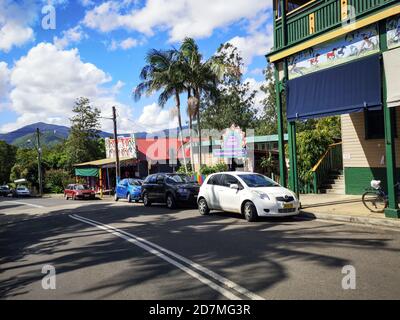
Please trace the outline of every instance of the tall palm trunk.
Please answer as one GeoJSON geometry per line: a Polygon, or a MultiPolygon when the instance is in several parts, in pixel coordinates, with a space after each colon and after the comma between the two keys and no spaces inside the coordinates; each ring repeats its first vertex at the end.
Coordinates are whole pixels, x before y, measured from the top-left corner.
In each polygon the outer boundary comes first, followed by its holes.
{"type": "Polygon", "coordinates": [[[199,140],[198,144],[199,160],[199,165],[200,169],[198,170],[201,170],[202,164],[202,136],[201,132],[200,113],[200,93],[198,89],[196,90],[195,91],[195,95],[197,99],[198,104],[197,105],[197,111],[196,116],[197,120],[198,134],[199,140]]]}
{"type": "Polygon", "coordinates": [[[190,141],[190,145],[191,163],[191,168],[193,173],[195,171],[194,162],[193,145],[193,134],[192,136],[193,128],[193,119],[192,115],[189,114],[189,129],[190,141]]]}
{"type": "MultiPolygon", "coordinates": [[[[176,104],[178,116],[179,129],[179,133],[181,145],[181,148],[183,159],[185,170],[186,175],[188,172],[187,167],[186,156],[185,152],[183,136],[182,131],[183,131],[182,126],[181,112],[180,105],[180,97],[178,92],[176,92],[175,95],[176,104]]],[[[177,158],[179,158],[179,149],[178,147],[177,158]]]]}

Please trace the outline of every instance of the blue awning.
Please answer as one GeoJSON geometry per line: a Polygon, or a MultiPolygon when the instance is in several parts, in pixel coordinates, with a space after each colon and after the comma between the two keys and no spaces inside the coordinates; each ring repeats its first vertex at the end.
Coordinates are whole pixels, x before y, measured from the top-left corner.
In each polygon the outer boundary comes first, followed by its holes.
{"type": "Polygon", "coordinates": [[[375,110],[382,108],[381,73],[381,54],[376,54],[371,56],[349,63],[307,75],[288,81],[287,88],[287,117],[289,121],[300,120],[358,112],[362,111],[366,109],[375,110]]]}

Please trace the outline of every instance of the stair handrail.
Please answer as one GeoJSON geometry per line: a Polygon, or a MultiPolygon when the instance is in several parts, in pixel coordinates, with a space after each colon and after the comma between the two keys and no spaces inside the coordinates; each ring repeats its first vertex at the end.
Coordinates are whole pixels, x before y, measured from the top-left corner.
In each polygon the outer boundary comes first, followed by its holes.
{"type": "MultiPolygon", "coordinates": [[[[318,193],[320,179],[318,174],[322,166],[325,162],[325,161],[334,149],[335,148],[344,143],[340,142],[329,145],[327,150],[324,154],[319,160],[312,170],[311,170],[313,174],[313,183],[314,193],[318,193]]],[[[332,164],[330,164],[329,170],[331,170],[332,164]]]]}

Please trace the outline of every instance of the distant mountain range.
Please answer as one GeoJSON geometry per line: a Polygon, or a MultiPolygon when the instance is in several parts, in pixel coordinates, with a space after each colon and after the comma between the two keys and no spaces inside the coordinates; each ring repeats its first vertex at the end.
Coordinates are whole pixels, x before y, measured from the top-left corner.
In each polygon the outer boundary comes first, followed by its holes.
{"type": "MultiPolygon", "coordinates": [[[[21,147],[28,147],[32,146],[28,141],[36,142],[36,129],[39,128],[41,135],[41,144],[43,145],[52,146],[63,141],[69,137],[70,128],[63,126],[56,125],[40,122],[25,126],[21,128],[11,132],[3,134],[0,134],[0,139],[8,143],[21,147]]],[[[159,135],[168,137],[170,134],[169,130],[164,130],[159,132],[150,134],[151,136],[159,136],[159,135]]],[[[150,135],[145,132],[139,132],[134,134],[136,138],[144,138],[150,135]]],[[[109,137],[113,137],[113,134],[102,131],[101,130],[100,135],[103,138],[109,137]]],[[[119,136],[129,136],[129,134],[119,134],[119,136]]],[[[177,136],[174,133],[173,136],[177,136]]]]}
{"type": "MultiPolygon", "coordinates": [[[[22,147],[27,147],[31,146],[28,140],[36,142],[36,129],[39,128],[41,135],[41,143],[44,145],[52,146],[68,138],[70,130],[70,128],[63,126],[56,125],[39,122],[34,124],[28,125],[16,130],[9,133],[0,134],[0,139],[10,144],[22,147]]],[[[105,132],[100,132],[100,137],[111,137],[112,134],[105,132]]]]}

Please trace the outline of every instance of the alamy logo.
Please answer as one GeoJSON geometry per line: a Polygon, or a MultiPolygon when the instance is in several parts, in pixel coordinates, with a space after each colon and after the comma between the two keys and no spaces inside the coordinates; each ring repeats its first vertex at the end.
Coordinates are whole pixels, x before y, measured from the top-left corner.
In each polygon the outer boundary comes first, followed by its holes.
{"type": "Polygon", "coordinates": [[[41,11],[44,16],[43,15],[42,22],[42,28],[45,30],[55,30],[56,28],[56,10],[54,6],[50,5],[45,5],[47,6],[43,6],[42,11],[41,11]]]}
{"type": "Polygon", "coordinates": [[[56,288],[56,271],[54,266],[50,265],[44,265],[42,268],[42,274],[47,274],[43,277],[42,282],[42,288],[45,290],[55,290],[56,288]]]}
{"type": "Polygon", "coordinates": [[[348,266],[344,266],[341,273],[345,275],[342,280],[342,286],[343,290],[355,290],[356,288],[356,271],[355,267],[351,265],[346,265],[348,266]]]}

